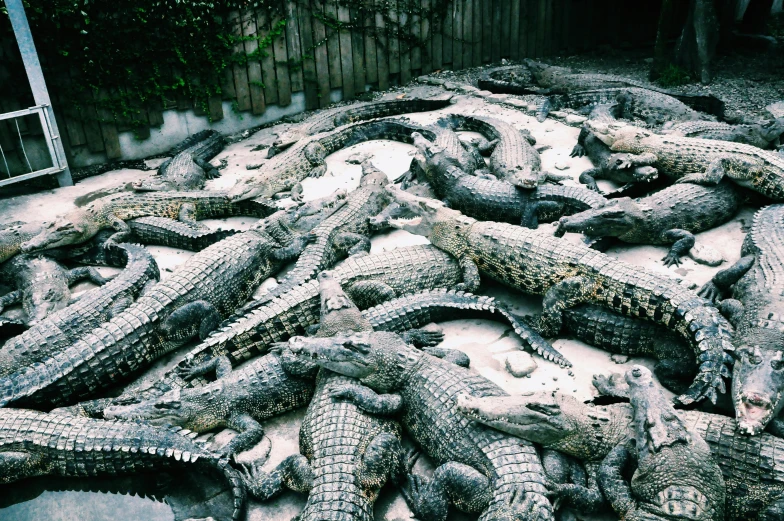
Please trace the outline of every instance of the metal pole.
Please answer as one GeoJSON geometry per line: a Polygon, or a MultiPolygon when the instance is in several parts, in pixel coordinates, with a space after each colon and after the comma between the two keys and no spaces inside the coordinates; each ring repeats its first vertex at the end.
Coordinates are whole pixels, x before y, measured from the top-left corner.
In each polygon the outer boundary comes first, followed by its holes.
{"type": "Polygon", "coordinates": [[[47,111],[53,144],[56,156],[52,158],[56,165],[64,169],[56,175],[60,186],[72,186],[73,183],[59,132],[46,85],[26,15],[23,7],[22,0],[4,0],[11,23],[24,64],[36,105],[43,105],[47,111]]]}

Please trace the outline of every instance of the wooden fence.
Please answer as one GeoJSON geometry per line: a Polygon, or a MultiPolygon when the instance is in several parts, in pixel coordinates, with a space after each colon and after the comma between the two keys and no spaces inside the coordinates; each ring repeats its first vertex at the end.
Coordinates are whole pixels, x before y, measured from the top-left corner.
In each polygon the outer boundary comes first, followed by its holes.
{"type": "MultiPolygon", "coordinates": [[[[504,58],[515,60],[527,57],[539,58],[594,49],[601,45],[643,44],[654,40],[660,1],[594,0],[455,0],[448,5],[444,19],[421,18],[418,14],[400,14],[398,21],[425,43],[421,46],[409,48],[401,38],[377,36],[370,31],[337,30],[322,20],[331,19],[384,29],[385,20],[380,14],[365,16],[334,1],[301,0],[288,3],[285,29],[279,37],[274,38],[268,55],[245,65],[232,65],[226,69],[222,84],[222,95],[205,100],[192,100],[183,95],[143,109],[140,116],[146,125],[136,131],[139,139],[149,138],[149,128],[163,125],[163,110],[194,110],[197,115],[209,115],[214,122],[223,118],[223,101],[231,100],[237,111],[263,115],[268,105],[290,105],[293,93],[304,92],[306,110],[329,105],[333,89],[340,89],[343,99],[351,99],[371,85],[379,89],[405,83],[420,75],[443,69],[459,69],[497,62],[504,58]],[[288,64],[300,62],[302,66],[292,67],[288,64]]],[[[68,155],[81,146],[112,159],[121,157],[119,133],[132,129],[128,122],[116,120],[111,113],[99,109],[88,100],[81,100],[79,111],[59,95],[58,84],[66,74],[66,81],[80,81],[72,71],[48,71],[43,64],[68,155]]],[[[278,21],[250,11],[231,14],[236,35],[267,35],[278,21]]],[[[5,66],[14,61],[14,41],[0,42],[0,82],[9,77],[5,66]]],[[[30,106],[29,98],[23,92],[16,98],[0,99],[0,112],[30,106]]],[[[14,134],[0,122],[0,144],[6,151],[14,149],[14,134]]],[[[240,42],[248,54],[258,47],[258,40],[240,42]]],[[[425,13],[436,0],[419,0],[425,13]]],[[[391,14],[396,12],[397,0],[388,0],[391,14]]],[[[13,79],[23,86],[22,78],[13,79]]],[[[96,98],[109,95],[102,91],[96,98]]]]}

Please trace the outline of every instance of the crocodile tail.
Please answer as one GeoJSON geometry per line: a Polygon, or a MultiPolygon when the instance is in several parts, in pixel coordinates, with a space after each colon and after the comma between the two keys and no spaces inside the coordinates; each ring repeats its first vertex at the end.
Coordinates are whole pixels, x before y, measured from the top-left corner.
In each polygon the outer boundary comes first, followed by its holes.
{"type": "Polygon", "coordinates": [[[569,214],[579,212],[604,206],[608,201],[604,196],[596,192],[579,186],[547,185],[539,186],[533,197],[539,201],[550,201],[562,203],[566,206],[566,210],[565,214],[569,214]]]}
{"type": "Polygon", "coordinates": [[[238,521],[243,518],[246,505],[247,494],[245,486],[239,474],[229,463],[227,459],[220,459],[216,462],[218,467],[225,477],[232,491],[233,501],[233,506],[232,521],[238,521]]]}

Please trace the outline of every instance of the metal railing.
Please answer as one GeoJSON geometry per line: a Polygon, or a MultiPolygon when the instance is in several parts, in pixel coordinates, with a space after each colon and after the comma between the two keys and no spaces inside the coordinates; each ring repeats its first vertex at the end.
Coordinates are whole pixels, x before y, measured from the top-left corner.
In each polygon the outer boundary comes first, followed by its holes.
{"type": "Polygon", "coordinates": [[[0,114],[0,121],[7,120],[14,120],[11,128],[16,130],[16,135],[28,172],[18,175],[13,175],[11,171],[6,153],[0,143],[0,172],[4,169],[0,178],[0,186],[6,185],[45,175],[62,173],[68,168],[64,158],[58,156],[55,141],[60,139],[59,135],[54,134],[50,120],[50,112],[48,105],[39,105],[32,107],[12,112],[0,114]],[[38,115],[50,158],[51,166],[44,169],[34,170],[30,162],[19,125],[18,118],[37,114],[38,115]]]}

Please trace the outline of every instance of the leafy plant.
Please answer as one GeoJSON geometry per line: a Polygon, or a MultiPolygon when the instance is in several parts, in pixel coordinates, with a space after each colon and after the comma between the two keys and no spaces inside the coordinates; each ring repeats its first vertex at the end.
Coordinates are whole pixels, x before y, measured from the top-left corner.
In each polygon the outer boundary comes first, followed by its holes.
{"type": "Polygon", "coordinates": [[[672,87],[686,84],[691,82],[691,78],[686,70],[674,64],[670,64],[662,70],[660,75],[656,81],[664,87],[672,87]]]}

